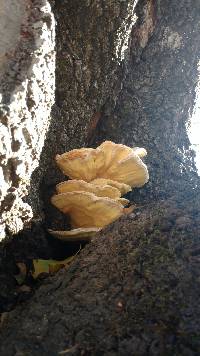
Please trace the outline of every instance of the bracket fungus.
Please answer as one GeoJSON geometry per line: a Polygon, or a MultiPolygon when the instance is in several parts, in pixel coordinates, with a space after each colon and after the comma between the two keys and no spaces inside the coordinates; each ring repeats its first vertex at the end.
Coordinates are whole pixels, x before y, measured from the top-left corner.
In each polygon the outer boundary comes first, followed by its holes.
{"type": "Polygon", "coordinates": [[[57,238],[63,241],[77,241],[81,240],[90,241],[92,237],[94,237],[96,234],[98,232],[102,229],[100,228],[76,228],[78,229],[74,229],[67,231],[59,231],[49,230],[50,233],[57,238]]]}
{"type": "Polygon", "coordinates": [[[51,199],[52,204],[65,214],[70,216],[71,225],[73,229],[69,231],[57,231],[49,230],[50,233],[60,239],[69,241],[74,240],[82,240],[89,241],[93,235],[104,227],[117,219],[129,210],[125,207],[129,202],[129,200],[121,197],[135,187],[141,187],[149,180],[148,170],[142,159],[147,153],[145,149],[137,147],[133,148],[120,144],[116,144],[110,141],[105,141],[95,149],[89,148],[74,149],[61,155],[56,155],[56,162],[58,166],[70,179],[57,185],[56,188],[57,193],[51,199]]]}
{"type": "Polygon", "coordinates": [[[92,193],[77,191],[73,191],[75,192],[71,192],[54,195],[51,200],[52,204],[54,205],[65,214],[69,214],[71,223],[72,226],[76,228],[83,227],[104,227],[118,218],[123,214],[123,205],[119,202],[113,199],[106,197],[98,197],[92,193]]]}
{"type": "Polygon", "coordinates": [[[103,185],[97,185],[93,183],[89,183],[82,180],[70,180],[63,182],[59,183],[56,187],[57,193],[65,193],[69,192],[78,191],[93,193],[97,196],[100,197],[107,197],[111,198],[116,199],[121,197],[121,192],[116,188],[107,184],[103,185]]]}
{"type": "Polygon", "coordinates": [[[143,157],[147,154],[145,149],[141,148],[137,148],[133,149],[121,144],[116,144],[110,141],[106,141],[96,148],[97,149],[87,148],[75,149],[61,155],[56,155],[56,162],[65,175],[72,179],[81,179],[87,182],[90,182],[96,178],[104,178],[109,179],[135,187],[140,187],[146,183],[149,179],[147,167],[140,158],[143,157]]]}
{"type": "Polygon", "coordinates": [[[130,191],[131,191],[131,187],[129,185],[115,181],[110,179],[101,178],[97,178],[90,182],[93,184],[100,186],[108,185],[117,188],[120,192],[122,196],[130,191]]]}
{"type": "Polygon", "coordinates": [[[89,182],[97,177],[97,172],[103,167],[104,163],[104,157],[103,153],[96,149],[88,148],[82,148],[80,149],[75,149],[65,153],[61,155],[56,155],[55,159],[58,166],[62,171],[67,176],[72,179],[76,179],[83,180],[89,182]]]}
{"type": "Polygon", "coordinates": [[[137,148],[133,149],[121,144],[116,144],[110,141],[106,141],[100,145],[99,149],[103,152],[106,159],[104,169],[100,172],[99,177],[112,179],[121,183],[124,183],[133,187],[140,187],[144,185],[149,179],[147,167],[143,162],[140,157],[144,157],[147,153],[145,149],[141,149],[137,148]]]}

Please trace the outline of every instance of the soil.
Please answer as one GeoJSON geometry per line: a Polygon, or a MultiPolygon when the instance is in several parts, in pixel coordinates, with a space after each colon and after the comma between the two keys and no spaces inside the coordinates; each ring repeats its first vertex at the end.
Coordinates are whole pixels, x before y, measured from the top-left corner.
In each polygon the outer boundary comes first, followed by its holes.
{"type": "MultiPolygon", "coordinates": [[[[3,316],[0,354],[5,355],[132,355],[199,355],[200,349],[200,308],[199,304],[200,278],[199,260],[200,248],[200,191],[195,189],[187,193],[154,203],[138,207],[135,211],[109,226],[82,250],[68,269],[64,269],[42,281],[28,301],[21,301],[16,308],[3,316]]],[[[36,250],[43,257],[53,253],[53,248],[41,232],[41,251],[36,250]]],[[[29,256],[33,257],[31,243],[29,247],[29,256]]],[[[15,249],[13,244],[14,256],[20,256],[15,249]]]]}

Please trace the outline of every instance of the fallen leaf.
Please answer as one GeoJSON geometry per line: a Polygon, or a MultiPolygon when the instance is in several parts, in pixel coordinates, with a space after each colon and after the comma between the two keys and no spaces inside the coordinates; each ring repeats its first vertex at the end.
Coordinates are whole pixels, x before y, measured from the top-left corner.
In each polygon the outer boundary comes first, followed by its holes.
{"type": "Polygon", "coordinates": [[[34,272],[33,270],[32,275],[34,279],[38,278],[39,275],[43,273],[48,273],[46,274],[54,273],[61,269],[62,268],[66,267],[72,261],[76,255],[69,257],[64,260],[60,261],[53,260],[51,259],[47,260],[41,259],[34,259],[33,262],[34,272]]]}

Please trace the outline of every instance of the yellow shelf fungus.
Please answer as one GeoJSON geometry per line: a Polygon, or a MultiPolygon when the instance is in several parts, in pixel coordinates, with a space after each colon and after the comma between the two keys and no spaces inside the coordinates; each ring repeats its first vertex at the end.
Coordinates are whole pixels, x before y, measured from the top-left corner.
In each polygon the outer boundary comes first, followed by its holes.
{"type": "Polygon", "coordinates": [[[145,184],[149,179],[147,167],[143,162],[140,157],[144,157],[146,154],[146,150],[142,148],[137,148],[133,149],[121,144],[116,144],[110,141],[106,141],[95,149],[87,148],[76,149],[63,154],[56,156],[56,162],[65,175],[72,179],[78,179],[90,182],[96,178],[104,178],[109,179],[135,187],[139,187],[145,184]]]}
{"type": "Polygon", "coordinates": [[[86,241],[90,241],[92,237],[93,237],[102,229],[100,228],[76,228],[78,229],[74,229],[67,231],[55,231],[50,229],[48,230],[50,234],[63,241],[78,241],[82,240],[86,241]]]}
{"type": "Polygon", "coordinates": [[[97,197],[95,194],[86,192],[74,191],[76,192],[71,192],[54,195],[51,200],[52,204],[65,214],[69,214],[72,226],[77,228],[78,227],[103,227],[107,225],[120,217],[123,213],[123,205],[115,200],[107,197],[97,197]]]}
{"type": "Polygon", "coordinates": [[[138,149],[140,148],[133,149],[121,144],[116,144],[110,141],[106,141],[98,147],[101,152],[103,152],[106,159],[104,169],[99,171],[99,177],[106,178],[117,181],[117,182],[124,183],[133,187],[140,187],[144,185],[149,179],[147,167],[143,162],[140,157],[142,154],[142,158],[147,152],[143,149],[138,149]]]}
{"type": "Polygon", "coordinates": [[[132,190],[130,186],[126,184],[115,181],[110,179],[101,178],[97,178],[91,181],[91,183],[95,185],[101,186],[108,185],[117,188],[121,193],[121,195],[123,195],[127,193],[132,190]]]}
{"type": "Polygon", "coordinates": [[[109,224],[130,211],[130,208],[124,208],[129,202],[129,200],[121,197],[132,189],[132,187],[141,187],[148,181],[149,177],[147,167],[141,159],[148,154],[144,148],[131,148],[121,144],[116,144],[110,141],[105,141],[95,149],[89,148],[74,149],[61,155],[56,155],[56,161],[59,167],[70,179],[57,185],[56,188],[57,194],[53,196],[51,200],[52,204],[65,214],[69,214],[70,218],[71,224],[74,229],[69,231],[58,231],[48,230],[51,234],[60,239],[68,241],[75,240],[82,240],[89,241],[95,233],[105,226],[109,224]]]}
{"type": "Polygon", "coordinates": [[[97,150],[90,148],[83,148],[79,149],[75,149],[65,153],[61,155],[56,155],[56,162],[58,166],[62,171],[67,176],[72,179],[76,179],[83,180],[89,182],[97,177],[97,172],[103,167],[104,163],[104,153],[97,150]]]}
{"type": "Polygon", "coordinates": [[[87,192],[94,193],[96,196],[101,197],[107,197],[111,198],[116,199],[121,197],[121,193],[120,190],[114,187],[107,184],[103,185],[97,185],[93,183],[89,183],[82,180],[70,180],[60,183],[55,187],[58,194],[63,193],[77,191],[87,192]]]}

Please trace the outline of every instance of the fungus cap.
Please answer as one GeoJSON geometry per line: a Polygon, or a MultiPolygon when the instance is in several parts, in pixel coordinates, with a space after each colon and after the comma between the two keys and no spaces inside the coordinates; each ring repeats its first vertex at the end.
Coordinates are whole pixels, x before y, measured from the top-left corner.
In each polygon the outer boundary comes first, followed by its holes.
{"type": "Polygon", "coordinates": [[[137,155],[133,153],[131,153],[124,159],[110,166],[106,172],[101,175],[106,178],[108,177],[111,179],[116,180],[119,182],[124,183],[131,186],[132,187],[140,187],[144,185],[148,181],[149,177],[147,167],[137,155]]]}
{"type": "Polygon", "coordinates": [[[98,170],[103,167],[104,163],[104,154],[97,149],[87,148],[82,148],[80,149],[75,149],[65,153],[61,155],[56,155],[56,162],[58,166],[62,171],[67,176],[72,179],[80,179],[89,182],[96,178],[98,170]]]}
{"type": "Polygon", "coordinates": [[[74,191],[76,192],[71,192],[54,195],[51,200],[52,204],[64,213],[69,214],[72,226],[76,228],[79,227],[103,227],[114,221],[120,217],[123,213],[123,205],[113,199],[105,197],[96,197],[93,193],[83,192],[78,192],[74,191]]]}
{"type": "Polygon", "coordinates": [[[118,198],[117,201],[118,202],[124,206],[128,205],[130,202],[128,199],[124,198],[118,198]]]}
{"type": "Polygon", "coordinates": [[[91,183],[86,182],[82,180],[67,180],[69,181],[62,182],[57,185],[56,188],[57,193],[65,193],[69,192],[78,191],[94,193],[96,196],[101,197],[108,197],[114,199],[118,199],[121,195],[120,190],[107,184],[101,185],[96,185],[91,182],[91,183]]]}
{"type": "Polygon", "coordinates": [[[140,157],[144,157],[146,154],[146,150],[142,148],[137,147],[133,149],[127,146],[120,144],[116,144],[110,141],[105,141],[95,149],[87,148],[76,149],[56,156],[56,162],[63,172],[65,174],[71,178],[83,180],[89,182],[97,178],[104,178],[109,179],[135,187],[139,187],[143,185],[147,182],[149,177],[147,168],[140,157]]]}
{"type": "Polygon", "coordinates": [[[136,154],[141,158],[145,157],[147,154],[147,153],[146,149],[137,147],[135,147],[132,149],[135,154],[136,154]]]}
{"type": "Polygon", "coordinates": [[[104,171],[108,169],[112,164],[117,162],[125,158],[126,158],[129,153],[132,153],[132,149],[129,147],[122,144],[116,144],[111,141],[104,141],[98,148],[100,151],[104,153],[105,162],[104,165],[103,169],[104,171]]]}
{"type": "Polygon", "coordinates": [[[121,183],[114,180],[103,178],[97,178],[90,182],[96,185],[102,186],[107,185],[109,185],[118,189],[121,193],[121,195],[123,195],[130,191],[131,191],[131,186],[124,183],[121,183]]]}
{"type": "Polygon", "coordinates": [[[147,167],[143,162],[140,157],[146,155],[146,150],[138,148],[132,149],[124,145],[120,144],[116,144],[110,141],[105,141],[97,148],[104,153],[105,161],[106,162],[103,168],[99,170],[99,177],[112,179],[113,180],[130,185],[132,187],[140,187],[148,181],[149,177],[147,167]]]}

